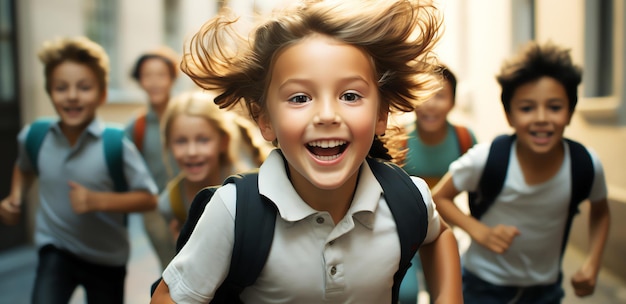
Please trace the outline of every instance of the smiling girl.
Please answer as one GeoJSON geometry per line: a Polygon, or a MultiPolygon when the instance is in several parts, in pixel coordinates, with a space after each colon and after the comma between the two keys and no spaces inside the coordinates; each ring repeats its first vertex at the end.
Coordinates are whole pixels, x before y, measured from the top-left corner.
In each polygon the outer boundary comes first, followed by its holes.
{"type": "MultiPolygon", "coordinates": [[[[431,94],[436,84],[427,57],[436,39],[440,22],[433,7],[422,1],[385,1],[306,1],[277,14],[257,28],[250,41],[241,39],[234,32],[233,20],[221,14],[207,22],[191,41],[182,68],[197,84],[206,89],[218,89],[221,93],[214,101],[222,107],[232,107],[244,102],[265,139],[277,145],[258,171],[258,191],[276,207],[276,216],[273,241],[263,269],[254,283],[240,293],[240,301],[260,303],[389,303],[397,299],[394,276],[402,276],[405,265],[400,266],[401,248],[397,226],[381,185],[369,165],[367,158],[371,156],[389,158],[379,139],[387,131],[387,118],[390,110],[413,111],[414,101],[431,94]]],[[[228,274],[233,248],[237,189],[234,184],[227,184],[216,191],[186,244],[166,269],[153,297],[153,303],[207,303],[214,299],[216,292],[228,274]]],[[[426,183],[422,179],[393,175],[399,184],[408,179],[406,191],[422,194],[423,201],[417,200],[412,203],[426,212],[424,217],[415,216],[415,222],[426,221],[427,230],[421,251],[434,298],[446,303],[461,303],[460,263],[455,238],[437,214],[426,183]]]]}

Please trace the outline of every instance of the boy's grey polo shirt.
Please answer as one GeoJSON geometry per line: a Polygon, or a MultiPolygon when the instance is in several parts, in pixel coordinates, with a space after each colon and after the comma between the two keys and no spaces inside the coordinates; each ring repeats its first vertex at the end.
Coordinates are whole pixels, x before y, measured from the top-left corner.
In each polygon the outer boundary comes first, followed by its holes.
{"type": "MultiPolygon", "coordinates": [[[[92,212],[79,215],[73,211],[69,197],[70,188],[67,181],[74,181],[93,191],[114,192],[114,184],[109,174],[105,159],[102,138],[103,124],[96,119],[91,122],[72,148],[62,132],[57,122],[53,123],[42,144],[38,159],[39,173],[39,194],[40,206],[37,212],[35,236],[35,242],[38,247],[50,244],[70,252],[87,261],[99,264],[116,266],[123,265],[127,262],[129,254],[129,245],[128,234],[125,223],[125,213],[103,212],[92,212]]],[[[124,138],[123,149],[124,172],[130,191],[146,191],[152,194],[157,194],[157,188],[136,148],[128,139],[124,138]]],[[[25,149],[25,140],[30,126],[25,126],[18,136],[19,151],[17,164],[23,172],[35,172],[25,149]]]]}

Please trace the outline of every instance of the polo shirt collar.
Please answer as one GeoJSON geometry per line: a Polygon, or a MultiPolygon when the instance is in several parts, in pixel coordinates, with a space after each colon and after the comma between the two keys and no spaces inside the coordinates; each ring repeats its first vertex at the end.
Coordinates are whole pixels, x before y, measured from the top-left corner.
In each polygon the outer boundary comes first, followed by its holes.
{"type": "MultiPolygon", "coordinates": [[[[86,132],[91,135],[96,137],[100,137],[102,134],[104,130],[104,125],[96,118],[94,118],[86,128],[86,132]]],[[[51,129],[58,134],[62,134],[60,127],[60,119],[56,118],[58,119],[51,125],[51,129]]]]}
{"type": "MultiPolygon", "coordinates": [[[[259,193],[272,201],[276,206],[281,217],[286,221],[291,222],[295,222],[303,219],[318,212],[303,201],[293,187],[287,175],[286,170],[285,161],[278,149],[274,149],[261,166],[259,170],[259,193]]],[[[346,216],[352,216],[365,226],[371,229],[374,217],[374,212],[378,206],[382,193],[382,189],[365,160],[361,166],[359,180],[353,201],[348,211],[346,216]]]]}

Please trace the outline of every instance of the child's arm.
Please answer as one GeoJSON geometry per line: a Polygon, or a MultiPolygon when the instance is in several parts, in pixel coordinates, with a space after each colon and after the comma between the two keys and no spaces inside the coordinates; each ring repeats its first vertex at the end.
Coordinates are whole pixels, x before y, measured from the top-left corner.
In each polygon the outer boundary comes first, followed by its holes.
{"type": "Polygon", "coordinates": [[[587,257],[581,268],[575,273],[571,280],[576,295],[580,297],[587,296],[593,294],[596,284],[596,279],[601,267],[601,259],[605,246],[609,231],[610,221],[610,215],[607,198],[591,204],[589,219],[589,252],[587,257]]]}
{"type": "Polygon", "coordinates": [[[441,216],[448,222],[453,225],[458,226],[468,233],[472,239],[481,245],[497,253],[504,253],[509,247],[516,236],[520,234],[519,230],[515,226],[499,225],[493,227],[489,227],[473,217],[462,212],[455,204],[453,200],[460,193],[455,187],[452,179],[452,175],[448,172],[436,186],[433,190],[433,199],[441,216]]]}
{"type": "Polygon", "coordinates": [[[157,206],[157,196],[147,191],[132,191],[120,193],[121,192],[100,192],[92,191],[75,182],[71,181],[69,183],[71,188],[70,193],[70,198],[74,211],[78,214],[89,212],[101,211],[126,213],[131,212],[138,212],[152,210],[157,206]]]}
{"type": "Polygon", "coordinates": [[[456,238],[445,222],[441,220],[441,232],[436,240],[428,244],[422,246],[419,251],[426,280],[433,303],[463,303],[460,258],[456,238]]]}
{"type": "Polygon", "coordinates": [[[169,289],[167,285],[164,280],[161,280],[152,296],[150,303],[153,304],[168,303],[166,304],[175,303],[171,298],[170,296],[169,289]]]}
{"type": "Polygon", "coordinates": [[[9,195],[0,203],[0,221],[7,225],[14,225],[18,223],[20,218],[22,201],[24,193],[30,188],[35,177],[34,173],[26,172],[22,172],[16,164],[13,170],[11,187],[9,195]]]}

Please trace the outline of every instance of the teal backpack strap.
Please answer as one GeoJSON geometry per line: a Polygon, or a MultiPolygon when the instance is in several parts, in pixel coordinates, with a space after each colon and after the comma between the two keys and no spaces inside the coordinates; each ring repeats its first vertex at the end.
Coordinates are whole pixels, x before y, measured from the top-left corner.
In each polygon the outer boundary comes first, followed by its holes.
{"type": "Polygon", "coordinates": [[[428,214],[424,200],[419,190],[406,172],[394,164],[377,159],[371,158],[367,158],[367,162],[383,190],[386,201],[395,220],[401,247],[401,253],[400,262],[398,270],[394,275],[394,283],[392,291],[392,303],[398,303],[400,285],[405,275],[411,264],[411,260],[425,239],[428,227],[428,214]]]}
{"type": "Polygon", "coordinates": [[[33,168],[37,174],[39,173],[38,162],[38,158],[40,149],[47,134],[54,120],[52,119],[38,119],[31,124],[28,132],[26,138],[25,145],[25,149],[33,168]]]}
{"type": "Polygon", "coordinates": [[[123,138],[125,137],[125,133],[122,129],[111,127],[106,127],[103,132],[102,135],[104,154],[109,173],[114,183],[115,192],[125,192],[129,190],[124,171],[123,148],[123,138]]]}

